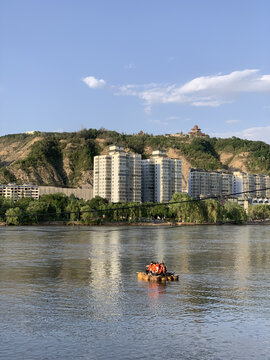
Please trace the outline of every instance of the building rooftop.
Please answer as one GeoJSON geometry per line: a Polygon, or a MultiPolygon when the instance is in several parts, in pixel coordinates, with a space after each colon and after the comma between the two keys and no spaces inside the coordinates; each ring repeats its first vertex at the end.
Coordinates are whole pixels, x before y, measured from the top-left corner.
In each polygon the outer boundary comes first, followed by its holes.
{"type": "Polygon", "coordinates": [[[191,137],[198,136],[196,137],[201,137],[206,136],[206,134],[201,132],[201,129],[197,126],[199,125],[194,125],[194,126],[188,134],[191,137]]]}

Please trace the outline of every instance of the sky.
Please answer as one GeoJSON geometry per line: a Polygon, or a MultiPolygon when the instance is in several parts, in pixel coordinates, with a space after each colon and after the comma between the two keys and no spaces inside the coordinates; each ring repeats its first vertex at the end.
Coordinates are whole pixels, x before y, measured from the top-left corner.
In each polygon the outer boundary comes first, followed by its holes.
{"type": "Polygon", "coordinates": [[[84,128],[104,128],[130,134],[141,131],[154,134],[164,134],[180,132],[187,133],[196,123],[207,135],[219,137],[229,137],[233,136],[270,143],[270,1],[262,0],[123,0],[0,0],[0,135],[33,131],[78,131],[84,128]]]}

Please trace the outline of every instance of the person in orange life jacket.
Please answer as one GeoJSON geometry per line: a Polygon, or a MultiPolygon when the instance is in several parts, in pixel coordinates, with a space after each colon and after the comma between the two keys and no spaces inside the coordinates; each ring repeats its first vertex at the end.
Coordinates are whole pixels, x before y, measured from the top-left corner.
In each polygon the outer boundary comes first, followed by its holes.
{"type": "Polygon", "coordinates": [[[165,265],[162,261],[162,263],[160,263],[159,274],[162,275],[166,275],[167,270],[165,265]]]}
{"type": "Polygon", "coordinates": [[[147,274],[151,273],[151,269],[153,264],[154,264],[152,260],[149,265],[146,266],[146,272],[147,274]]]}
{"type": "Polygon", "coordinates": [[[156,276],[159,275],[159,271],[160,267],[159,263],[155,263],[154,265],[153,263],[152,270],[152,275],[156,276]]]}
{"type": "Polygon", "coordinates": [[[152,262],[150,269],[150,274],[153,274],[155,271],[156,262],[152,262]]]}

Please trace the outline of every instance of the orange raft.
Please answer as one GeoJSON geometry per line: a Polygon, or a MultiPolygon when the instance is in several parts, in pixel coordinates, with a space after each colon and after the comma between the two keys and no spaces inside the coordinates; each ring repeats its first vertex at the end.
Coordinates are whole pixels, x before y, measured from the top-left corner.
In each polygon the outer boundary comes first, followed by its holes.
{"type": "Polygon", "coordinates": [[[163,276],[165,275],[160,275],[154,276],[145,272],[137,272],[138,280],[150,281],[159,282],[174,281],[178,281],[179,279],[179,275],[169,275],[163,276]]]}

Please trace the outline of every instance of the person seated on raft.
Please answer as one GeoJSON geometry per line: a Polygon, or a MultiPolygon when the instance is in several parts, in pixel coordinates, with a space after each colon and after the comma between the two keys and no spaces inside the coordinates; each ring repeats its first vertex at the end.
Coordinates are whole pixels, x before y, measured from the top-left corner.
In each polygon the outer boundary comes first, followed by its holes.
{"type": "Polygon", "coordinates": [[[156,276],[160,275],[159,274],[159,263],[155,262],[157,263],[153,263],[153,265],[151,267],[150,272],[151,270],[151,275],[156,276]]]}
{"type": "Polygon", "coordinates": [[[165,262],[160,263],[151,261],[149,265],[146,266],[146,273],[155,276],[161,275],[165,276],[167,272],[167,269],[164,263],[165,262]]]}
{"type": "Polygon", "coordinates": [[[151,269],[154,263],[152,260],[149,265],[146,265],[146,274],[151,274],[151,269]]]}
{"type": "Polygon", "coordinates": [[[159,273],[157,274],[161,275],[166,276],[167,270],[166,266],[165,266],[164,262],[161,262],[159,265],[159,273]]]}

